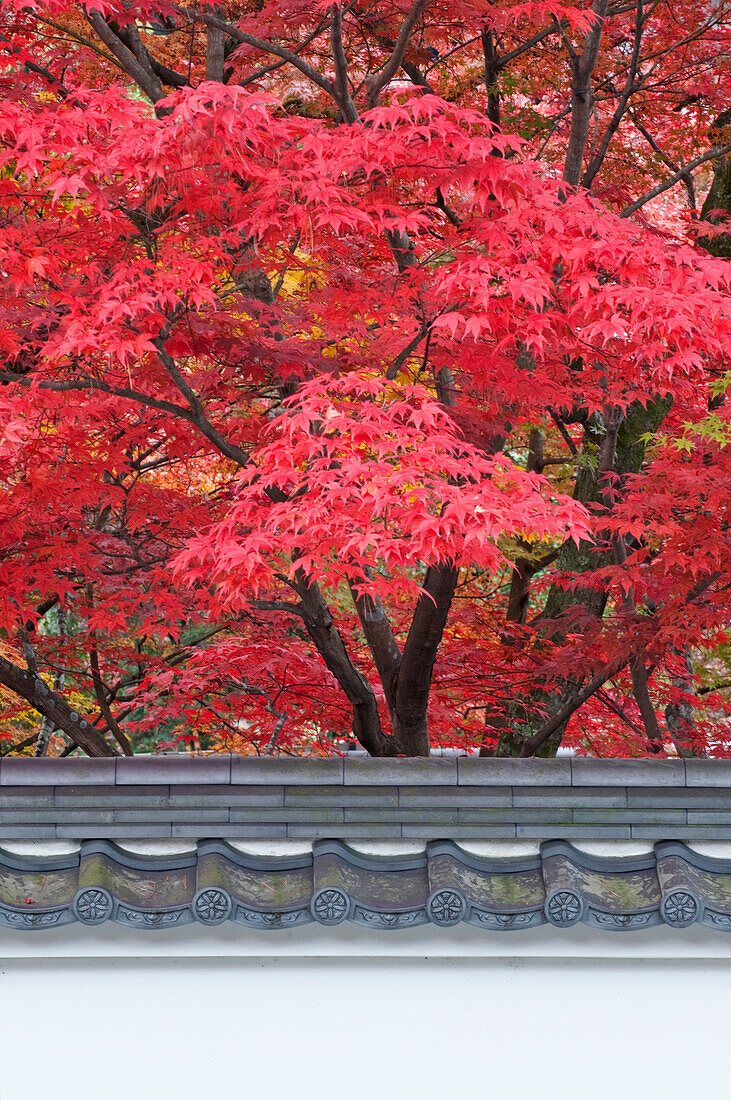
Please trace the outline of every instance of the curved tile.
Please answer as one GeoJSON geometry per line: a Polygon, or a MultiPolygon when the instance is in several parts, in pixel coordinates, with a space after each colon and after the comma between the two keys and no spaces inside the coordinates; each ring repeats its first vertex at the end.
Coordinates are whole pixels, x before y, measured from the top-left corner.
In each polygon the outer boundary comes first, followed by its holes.
{"type": "Polygon", "coordinates": [[[548,921],[560,927],[567,927],[580,921],[612,931],[621,931],[650,926],[659,922],[658,914],[661,898],[654,853],[640,856],[604,857],[582,852],[565,842],[550,842],[542,845],[542,867],[546,893],[545,911],[548,921]]]}
{"type": "Polygon", "coordinates": [[[322,924],[333,925],[347,918],[370,927],[394,929],[422,923],[427,919],[425,909],[428,893],[427,855],[393,856],[363,855],[337,840],[315,843],[313,850],[313,893],[310,907],[313,917],[322,924]]]}
{"type": "Polygon", "coordinates": [[[433,842],[428,849],[428,865],[430,892],[428,907],[430,917],[436,924],[449,925],[462,919],[481,927],[504,930],[543,922],[542,912],[545,896],[540,855],[528,855],[516,858],[482,857],[466,852],[453,842],[433,842]]]}
{"type": "Polygon", "coordinates": [[[154,856],[130,852],[109,841],[87,841],[76,853],[42,856],[0,850],[0,927],[22,930],[49,929],[76,921],[90,926],[110,921],[142,930],[180,926],[195,921],[211,926],[230,921],[255,929],[285,929],[316,921],[327,926],[349,921],[374,929],[407,929],[428,922],[445,928],[463,922],[490,931],[528,929],[547,921],[563,929],[580,922],[611,932],[643,929],[662,922],[680,928],[699,922],[718,930],[731,931],[731,861],[696,853],[680,842],[663,842],[647,855],[612,857],[580,851],[565,841],[545,842],[539,854],[509,857],[479,856],[450,841],[432,841],[423,853],[380,855],[358,851],[339,840],[316,841],[310,852],[275,855],[242,852],[223,840],[200,841],[192,852],[154,856]]]}
{"type": "Polygon", "coordinates": [[[664,842],[656,845],[657,870],[662,893],[661,914],[666,923],[676,927],[685,927],[697,921],[722,930],[731,930],[731,860],[712,857],[692,850],[677,842],[664,842]]]}

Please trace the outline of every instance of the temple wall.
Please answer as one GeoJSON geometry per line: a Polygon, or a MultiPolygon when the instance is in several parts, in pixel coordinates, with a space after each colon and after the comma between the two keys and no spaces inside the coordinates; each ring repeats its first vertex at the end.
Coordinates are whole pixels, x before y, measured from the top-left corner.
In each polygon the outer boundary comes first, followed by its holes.
{"type": "Polygon", "coordinates": [[[288,763],[279,793],[269,763],[228,762],[228,775],[181,770],[182,761],[132,761],[129,773],[103,775],[85,762],[67,774],[48,761],[37,769],[0,766],[0,1100],[196,1100],[203,1097],[377,1100],[520,1099],[671,1100],[731,1096],[725,1053],[731,996],[731,769],[724,763],[566,762],[509,772],[486,761],[466,766],[462,783],[453,765],[367,762],[351,775],[305,761],[288,763]],[[375,835],[354,836],[347,823],[355,814],[375,835]],[[338,891],[345,908],[317,903],[323,891],[338,891]],[[219,911],[211,902],[210,889],[226,901],[219,911]]]}
{"type": "Polygon", "coordinates": [[[355,1098],[475,1098],[631,1098],[724,1097],[728,1095],[726,1046],[731,995],[731,943],[706,929],[646,931],[641,940],[584,929],[565,932],[551,927],[507,934],[498,944],[473,930],[367,933],[350,927],[283,932],[284,942],[273,943],[269,933],[230,936],[225,929],[132,934],[115,926],[102,930],[69,928],[37,938],[3,938],[0,968],[1,1100],[46,1100],[230,1097],[355,1098]]]}

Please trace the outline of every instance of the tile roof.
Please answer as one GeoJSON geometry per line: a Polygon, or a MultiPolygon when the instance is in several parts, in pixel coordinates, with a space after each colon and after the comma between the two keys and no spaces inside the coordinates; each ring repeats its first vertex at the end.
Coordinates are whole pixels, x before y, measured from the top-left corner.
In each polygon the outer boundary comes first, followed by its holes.
{"type": "Polygon", "coordinates": [[[463,839],[528,838],[631,840],[731,840],[731,762],[718,760],[607,760],[585,759],[531,760],[460,758],[374,760],[369,758],[311,759],[236,757],[224,755],[104,759],[55,759],[5,758],[0,761],[0,839],[118,839],[166,837],[232,839],[259,838],[366,838],[463,839]]]}
{"type": "Polygon", "coordinates": [[[652,851],[639,857],[591,856],[564,841],[545,842],[536,855],[510,858],[476,856],[450,841],[430,842],[421,854],[376,856],[356,851],[341,841],[316,841],[310,851],[297,855],[264,856],[244,853],[219,840],[201,840],[193,850],[173,856],[140,856],[105,840],[83,842],[76,852],[59,856],[18,855],[0,848],[0,925],[22,930],[54,928],[76,921],[93,926],[109,919],[133,928],[153,929],[198,922],[211,926],[229,920],[251,928],[282,929],[314,922],[334,926],[346,920],[374,929],[405,929],[429,922],[446,927],[463,922],[492,931],[525,929],[548,922],[564,929],[580,922],[613,931],[642,929],[663,923],[680,928],[697,922],[721,930],[731,930],[731,862],[701,855],[679,842],[659,842],[652,851]]]}
{"type": "Polygon", "coordinates": [[[731,762],[699,760],[632,761],[573,759],[519,761],[457,757],[423,760],[241,758],[225,756],[98,760],[2,759],[0,763],[0,925],[21,929],[50,928],[76,921],[92,925],[109,919],[137,928],[176,926],[195,920],[212,926],[228,919],[251,927],[282,928],[314,921],[332,925],[348,920],[373,928],[405,928],[428,922],[445,926],[463,921],[484,929],[518,929],[548,922],[565,928],[580,921],[610,930],[645,928],[662,922],[681,927],[695,922],[731,931],[731,860],[707,857],[683,842],[731,841],[731,762]],[[469,841],[537,841],[532,856],[473,855],[469,841]],[[592,856],[574,845],[590,840],[646,843],[639,857],[592,856]],[[302,840],[299,855],[246,855],[236,840],[302,840]],[[130,851],[131,840],[180,839],[181,854],[145,856],[130,851]],[[383,838],[391,854],[365,855],[348,844],[383,838]],[[48,855],[48,840],[77,842],[67,855],[48,855]],[[395,841],[421,841],[416,855],[395,855],[395,841]],[[29,841],[24,855],[17,854],[18,841],[29,841]]]}

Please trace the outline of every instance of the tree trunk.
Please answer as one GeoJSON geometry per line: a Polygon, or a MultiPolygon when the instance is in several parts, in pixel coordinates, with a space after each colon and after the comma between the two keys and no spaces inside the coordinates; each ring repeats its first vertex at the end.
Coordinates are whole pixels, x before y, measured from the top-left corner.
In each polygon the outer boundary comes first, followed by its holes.
{"type": "MultiPolygon", "coordinates": [[[[700,218],[716,225],[731,212],[731,155],[713,161],[713,182],[702,208],[700,218]],[[711,210],[719,210],[724,213],[720,216],[709,216],[711,210]]],[[[722,145],[729,142],[731,133],[731,110],[726,110],[719,115],[708,134],[712,145],[722,145]]],[[[699,238],[699,243],[715,256],[731,258],[731,231],[709,238],[699,238]]]]}
{"type": "Polygon", "coordinates": [[[608,0],[594,0],[592,7],[594,18],[593,25],[586,35],[583,48],[579,55],[570,50],[572,76],[571,85],[571,122],[569,140],[564,166],[563,179],[574,187],[579,185],[582,174],[584,155],[594,103],[592,84],[592,78],[597,61],[605,17],[608,6],[608,0]]]}
{"type": "MultiPolygon", "coordinates": [[[[518,703],[499,736],[495,755],[511,757],[522,756],[526,739],[534,737],[543,726],[562,711],[580,691],[585,678],[580,669],[577,674],[542,696],[535,695],[524,703],[518,703]]],[[[644,435],[657,431],[670,406],[667,400],[659,399],[646,407],[637,403],[631,406],[617,431],[611,471],[621,479],[624,475],[640,472],[645,451],[644,435]]],[[[564,588],[554,584],[549,591],[538,625],[545,623],[541,628],[542,635],[554,641],[561,640],[561,616],[578,605],[582,611],[600,620],[604,614],[607,598],[605,592],[595,588],[564,588]]],[[[584,504],[604,504],[604,488],[601,475],[610,471],[602,469],[601,453],[607,439],[607,426],[596,416],[586,419],[582,455],[584,459],[576,479],[574,498],[584,504]]],[[[579,574],[600,568],[612,561],[612,552],[587,542],[576,544],[569,540],[563,547],[557,559],[557,570],[579,574]]],[[[554,757],[563,739],[572,712],[535,751],[535,756],[554,757]]],[[[645,709],[648,701],[643,698],[645,709]]],[[[652,721],[648,711],[647,720],[652,721]]]]}

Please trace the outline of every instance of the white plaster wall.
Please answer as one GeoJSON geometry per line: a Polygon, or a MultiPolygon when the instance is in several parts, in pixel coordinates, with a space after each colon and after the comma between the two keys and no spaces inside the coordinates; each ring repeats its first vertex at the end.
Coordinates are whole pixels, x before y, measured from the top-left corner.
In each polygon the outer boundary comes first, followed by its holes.
{"type": "MultiPolygon", "coordinates": [[[[379,932],[350,925],[259,932],[229,923],[213,929],[196,925],[144,933],[111,923],[91,929],[78,925],[28,934],[0,928],[0,1100],[393,1100],[726,1100],[731,1094],[725,1049],[731,1009],[731,936],[697,926],[680,932],[664,926],[634,933],[612,933],[583,926],[562,930],[547,926],[522,932],[492,933],[465,925],[447,930],[428,925],[401,932],[379,932]]],[[[370,843],[363,849],[396,852],[396,846],[370,843]]],[[[484,854],[523,854],[493,845],[484,854]]],[[[631,854],[615,844],[601,854],[631,854]]],[[[161,843],[140,844],[149,855],[161,843]]]]}
{"type": "Polygon", "coordinates": [[[427,928],[387,937],[354,929],[303,929],[288,955],[267,957],[277,938],[272,932],[254,939],[236,927],[233,931],[249,953],[234,950],[223,930],[190,929],[185,955],[173,950],[174,933],[134,933],[128,929],[68,929],[35,937],[12,933],[0,946],[0,1100],[200,1100],[212,1097],[380,1100],[420,1098],[582,1100],[667,1100],[730,1096],[725,1049],[731,1005],[731,961],[725,939],[701,929],[671,935],[669,928],[632,936],[580,930],[541,929],[517,939],[468,929],[466,938],[440,932],[442,952],[429,956],[435,942],[427,928]]]}

